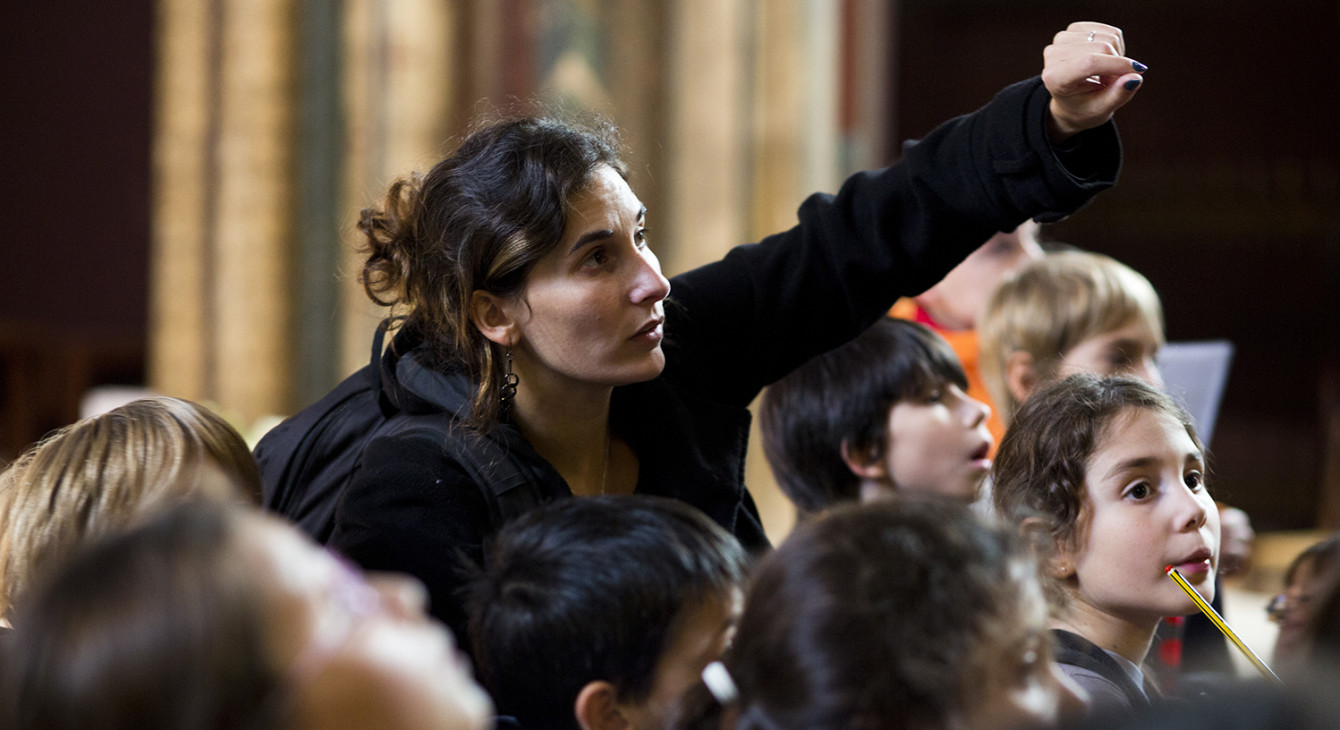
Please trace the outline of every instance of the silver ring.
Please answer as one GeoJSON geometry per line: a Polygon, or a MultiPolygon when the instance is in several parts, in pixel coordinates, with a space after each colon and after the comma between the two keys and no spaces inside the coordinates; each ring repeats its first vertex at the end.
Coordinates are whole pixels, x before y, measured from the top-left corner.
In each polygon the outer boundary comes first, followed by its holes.
{"type": "Polygon", "coordinates": [[[1090,31],[1087,38],[1087,42],[1093,42],[1095,35],[1095,31],[1090,31]]]}

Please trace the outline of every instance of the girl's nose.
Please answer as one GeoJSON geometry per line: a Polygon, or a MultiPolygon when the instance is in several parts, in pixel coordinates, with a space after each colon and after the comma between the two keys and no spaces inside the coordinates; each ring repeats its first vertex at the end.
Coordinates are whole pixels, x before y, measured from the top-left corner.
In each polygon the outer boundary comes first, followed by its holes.
{"type": "Polygon", "coordinates": [[[370,573],[367,577],[368,583],[377,591],[384,609],[398,618],[407,619],[417,619],[425,616],[428,602],[428,594],[424,584],[412,576],[396,573],[370,573]]]}

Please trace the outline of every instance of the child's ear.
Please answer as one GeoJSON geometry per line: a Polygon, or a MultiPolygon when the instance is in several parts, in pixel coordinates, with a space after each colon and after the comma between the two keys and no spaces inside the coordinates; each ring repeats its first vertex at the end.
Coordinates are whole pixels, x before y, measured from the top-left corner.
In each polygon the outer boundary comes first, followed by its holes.
{"type": "Polygon", "coordinates": [[[504,306],[503,300],[495,294],[476,289],[472,294],[470,304],[470,316],[473,323],[486,338],[497,344],[509,347],[515,345],[517,324],[504,306]]]}
{"type": "Polygon", "coordinates": [[[1020,351],[1016,351],[1009,354],[1006,359],[1005,368],[1006,384],[1017,405],[1025,402],[1037,386],[1037,376],[1034,361],[1030,354],[1020,351]]]}
{"type": "Polygon", "coordinates": [[[626,730],[630,724],[621,711],[617,699],[617,689],[610,683],[603,680],[597,680],[588,683],[581,689],[574,704],[574,716],[582,730],[626,730]]]}
{"type": "Polygon", "coordinates": [[[862,479],[871,479],[882,480],[888,478],[887,466],[874,448],[861,449],[853,447],[847,439],[843,439],[839,449],[841,457],[851,472],[862,479]]]}
{"type": "Polygon", "coordinates": [[[1026,517],[1020,524],[1020,529],[1026,543],[1033,548],[1038,557],[1043,569],[1049,577],[1061,581],[1065,581],[1075,574],[1077,557],[1068,542],[1059,539],[1053,534],[1045,521],[1037,517],[1026,517]]]}

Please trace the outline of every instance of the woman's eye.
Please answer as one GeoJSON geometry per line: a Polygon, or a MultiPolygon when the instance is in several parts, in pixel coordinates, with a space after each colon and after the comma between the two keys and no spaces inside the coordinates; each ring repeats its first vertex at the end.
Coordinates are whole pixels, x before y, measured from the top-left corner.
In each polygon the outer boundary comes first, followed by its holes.
{"type": "Polygon", "coordinates": [[[1194,491],[1202,488],[1204,484],[1203,479],[1203,475],[1199,472],[1192,471],[1184,475],[1184,484],[1194,491]]]}
{"type": "Polygon", "coordinates": [[[602,266],[609,261],[608,253],[602,248],[596,248],[589,253],[585,263],[596,266],[602,266]]]}

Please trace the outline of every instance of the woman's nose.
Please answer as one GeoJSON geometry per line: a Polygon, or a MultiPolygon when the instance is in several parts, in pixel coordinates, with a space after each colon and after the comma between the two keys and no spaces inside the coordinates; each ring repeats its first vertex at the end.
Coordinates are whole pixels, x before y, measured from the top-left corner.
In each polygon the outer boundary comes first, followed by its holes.
{"type": "Polygon", "coordinates": [[[640,254],[631,295],[632,301],[637,304],[654,303],[664,300],[668,296],[670,289],[670,284],[667,278],[662,274],[658,259],[650,248],[644,248],[640,254]]]}

